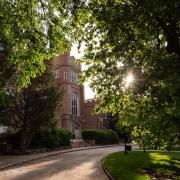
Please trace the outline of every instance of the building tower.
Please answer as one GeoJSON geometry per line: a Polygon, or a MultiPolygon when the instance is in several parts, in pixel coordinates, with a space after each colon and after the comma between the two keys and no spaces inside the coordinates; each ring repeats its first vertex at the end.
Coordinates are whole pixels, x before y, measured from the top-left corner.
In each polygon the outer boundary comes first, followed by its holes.
{"type": "Polygon", "coordinates": [[[59,88],[64,92],[64,96],[62,101],[62,105],[60,108],[61,120],[61,124],[60,126],[69,130],[72,134],[74,138],[81,138],[81,132],[83,120],[82,115],[82,108],[84,100],[84,89],[83,85],[78,85],[77,82],[79,75],[81,71],[81,65],[75,63],[75,59],[72,55],[71,57],[69,52],[65,52],[65,53],[58,56],[53,60],[53,71],[55,79],[55,85],[59,88]]]}

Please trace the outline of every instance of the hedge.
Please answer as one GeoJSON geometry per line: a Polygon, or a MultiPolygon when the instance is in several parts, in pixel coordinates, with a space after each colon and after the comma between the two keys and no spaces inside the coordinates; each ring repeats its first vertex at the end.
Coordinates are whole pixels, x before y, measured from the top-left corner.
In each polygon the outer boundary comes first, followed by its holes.
{"type": "MultiPolygon", "coordinates": [[[[66,146],[70,145],[70,142],[71,134],[68,130],[61,128],[50,128],[48,129],[40,130],[32,140],[28,148],[50,148],[48,149],[54,148],[58,148],[62,146],[66,146]]],[[[19,131],[15,133],[11,133],[7,132],[2,134],[0,134],[0,143],[3,143],[12,144],[14,148],[18,148],[19,147],[20,137],[20,131],[19,131]]]]}
{"type": "Polygon", "coordinates": [[[82,131],[82,136],[84,140],[95,140],[95,143],[98,144],[114,144],[119,142],[119,138],[117,132],[116,132],[112,130],[106,130],[90,129],[86,129],[82,131]]]}
{"type": "Polygon", "coordinates": [[[49,149],[53,148],[57,148],[62,146],[66,146],[70,145],[70,142],[71,134],[68,130],[61,128],[53,128],[51,129],[41,130],[32,141],[30,147],[33,148],[49,148],[49,149]]]}
{"type": "Polygon", "coordinates": [[[17,149],[19,146],[20,138],[21,134],[20,131],[16,131],[18,132],[5,132],[0,134],[0,143],[3,143],[12,144],[13,148],[17,149]]]}

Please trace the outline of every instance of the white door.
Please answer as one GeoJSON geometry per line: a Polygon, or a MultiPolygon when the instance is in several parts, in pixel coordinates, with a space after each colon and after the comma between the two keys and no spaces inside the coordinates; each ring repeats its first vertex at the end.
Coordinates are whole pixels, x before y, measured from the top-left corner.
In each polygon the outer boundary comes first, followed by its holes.
{"type": "Polygon", "coordinates": [[[75,139],[80,139],[81,137],[81,131],[79,125],[76,125],[75,130],[75,139]]]}

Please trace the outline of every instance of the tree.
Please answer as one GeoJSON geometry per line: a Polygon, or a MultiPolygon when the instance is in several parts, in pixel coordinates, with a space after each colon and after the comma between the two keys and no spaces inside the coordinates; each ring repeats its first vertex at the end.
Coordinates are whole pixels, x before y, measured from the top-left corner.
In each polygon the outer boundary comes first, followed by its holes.
{"type": "Polygon", "coordinates": [[[8,126],[11,129],[15,131],[20,131],[21,139],[20,137],[19,148],[23,149],[28,147],[32,139],[40,128],[47,127],[52,127],[56,126],[57,122],[59,119],[59,112],[60,104],[62,97],[62,92],[55,88],[53,84],[53,76],[51,70],[50,62],[46,63],[47,68],[45,72],[40,76],[32,80],[32,83],[27,88],[23,88],[19,93],[15,90],[10,92],[6,94],[8,101],[6,101],[6,104],[0,106],[0,122],[4,125],[8,126]]]}
{"type": "Polygon", "coordinates": [[[107,118],[106,116],[105,121],[105,125],[104,123],[105,128],[115,130],[113,131],[117,131],[117,129],[116,125],[119,118],[119,116],[117,115],[113,115],[110,113],[106,113],[107,118]]]}
{"type": "Polygon", "coordinates": [[[65,50],[69,50],[71,44],[72,38],[71,34],[73,30],[71,13],[75,6],[73,1],[69,0],[65,1],[57,0],[14,0],[4,0],[0,2],[0,10],[1,8],[0,17],[0,72],[1,70],[0,79],[0,103],[4,103],[5,92],[9,86],[8,85],[12,83],[12,81],[16,84],[15,88],[19,90],[22,88],[26,87],[30,84],[32,79],[42,74],[45,70],[45,65],[44,61],[48,59],[52,58],[61,52],[64,52],[65,50]]]}
{"type": "MultiPolygon", "coordinates": [[[[172,0],[147,1],[143,2],[138,0],[107,0],[105,1],[91,0],[80,7],[76,12],[78,20],[77,36],[80,37],[80,42],[84,41],[86,45],[86,53],[81,62],[86,64],[88,68],[83,74],[83,80],[89,80],[92,87],[96,90],[97,96],[100,100],[103,111],[111,112],[115,114],[121,114],[120,118],[126,123],[134,125],[139,123],[146,128],[146,132],[152,134],[156,139],[163,140],[170,142],[172,138],[168,139],[166,133],[170,131],[173,137],[180,133],[180,72],[180,40],[180,13],[179,15],[180,1],[172,0]],[[125,79],[128,74],[133,74],[135,79],[134,83],[128,86],[125,82],[125,79]],[[147,104],[142,102],[147,98],[148,100],[147,104]],[[146,121],[142,123],[139,119],[146,121]],[[129,107],[126,103],[130,103],[129,107]],[[141,113],[137,114],[138,110],[141,113]],[[146,113],[146,118],[143,113],[146,113]]],[[[136,126],[138,129],[142,126],[136,126]]]]}

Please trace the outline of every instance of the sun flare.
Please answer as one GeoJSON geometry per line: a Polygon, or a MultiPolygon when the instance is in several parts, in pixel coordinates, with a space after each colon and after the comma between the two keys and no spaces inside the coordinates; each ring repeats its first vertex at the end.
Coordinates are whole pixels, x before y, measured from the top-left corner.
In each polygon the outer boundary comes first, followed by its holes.
{"type": "Polygon", "coordinates": [[[125,77],[124,82],[126,87],[128,87],[133,83],[134,79],[134,78],[133,74],[129,74],[125,77]]]}

